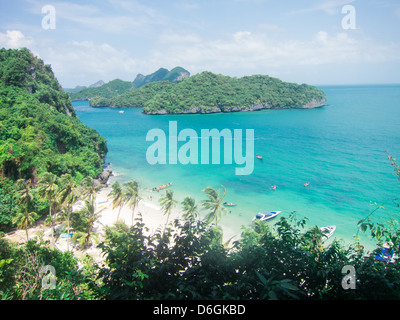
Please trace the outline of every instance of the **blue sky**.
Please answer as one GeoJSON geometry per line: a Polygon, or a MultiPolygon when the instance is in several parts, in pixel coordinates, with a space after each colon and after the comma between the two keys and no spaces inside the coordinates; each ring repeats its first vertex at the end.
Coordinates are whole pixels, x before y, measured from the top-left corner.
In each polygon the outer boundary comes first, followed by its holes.
{"type": "Polygon", "coordinates": [[[340,84],[400,83],[400,0],[286,0],[282,1],[262,0],[150,0],[143,1],[111,0],[53,1],[49,0],[0,0],[0,47],[11,48],[27,47],[51,66],[63,87],[74,87],[78,85],[89,85],[99,80],[108,81],[118,78],[132,81],[138,73],[149,74],[162,67],[170,69],[181,65],[193,74],[206,70],[236,77],[255,74],[267,74],[287,81],[319,85],[340,84]],[[42,26],[42,9],[46,4],[55,8],[55,29],[46,30],[42,26]],[[342,20],[348,15],[341,10],[345,5],[351,5],[355,9],[356,29],[343,29],[342,20]]]}

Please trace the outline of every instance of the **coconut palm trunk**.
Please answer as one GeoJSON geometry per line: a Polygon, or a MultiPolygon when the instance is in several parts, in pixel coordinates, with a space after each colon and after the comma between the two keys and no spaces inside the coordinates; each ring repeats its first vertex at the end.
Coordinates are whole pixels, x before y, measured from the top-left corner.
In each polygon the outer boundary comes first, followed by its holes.
{"type": "Polygon", "coordinates": [[[73,204],[78,200],[78,190],[77,185],[70,174],[64,174],[60,180],[60,186],[61,184],[59,195],[61,203],[66,205],[67,211],[67,250],[70,250],[69,246],[70,238],[70,212],[71,214],[73,204]]]}
{"type": "Polygon", "coordinates": [[[223,214],[227,214],[228,212],[226,208],[225,208],[223,204],[223,200],[226,194],[226,190],[224,186],[221,186],[223,190],[223,194],[221,196],[220,194],[220,190],[218,190],[218,191],[211,187],[208,187],[202,191],[208,196],[209,199],[202,202],[204,207],[209,210],[210,210],[208,216],[207,214],[206,220],[209,224],[210,223],[214,220],[215,220],[215,225],[218,226],[218,222],[222,217],[223,214]]]}
{"type": "Polygon", "coordinates": [[[115,182],[112,186],[112,189],[108,196],[111,196],[112,200],[112,208],[114,209],[118,207],[119,207],[117,218],[117,221],[115,222],[118,222],[121,210],[124,204],[123,197],[123,189],[120,183],[119,182],[115,182]]]}
{"type": "Polygon", "coordinates": [[[123,195],[123,201],[132,209],[131,222],[132,227],[134,223],[134,218],[135,210],[138,204],[141,200],[140,193],[140,189],[139,184],[136,180],[132,179],[125,184],[125,189],[123,195]]]}
{"type": "Polygon", "coordinates": [[[163,234],[163,238],[168,224],[169,222],[169,218],[171,214],[173,208],[176,204],[177,202],[173,197],[173,191],[167,189],[166,191],[166,195],[159,200],[162,206],[162,210],[165,216],[166,215],[167,215],[167,219],[164,227],[163,234]]]}
{"type": "Polygon", "coordinates": [[[54,244],[54,229],[52,213],[52,209],[54,209],[54,205],[56,204],[56,199],[55,199],[58,188],[57,181],[58,180],[56,175],[46,172],[41,178],[40,176],[39,182],[38,191],[41,198],[47,200],[49,205],[49,215],[51,223],[51,242],[53,246],[54,244]]]}

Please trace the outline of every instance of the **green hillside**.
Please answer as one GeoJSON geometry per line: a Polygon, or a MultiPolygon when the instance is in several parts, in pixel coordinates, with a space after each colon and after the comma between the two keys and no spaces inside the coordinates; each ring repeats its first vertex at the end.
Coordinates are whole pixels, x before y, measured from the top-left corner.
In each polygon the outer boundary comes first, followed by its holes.
{"type": "Polygon", "coordinates": [[[121,107],[144,107],[148,101],[150,101],[154,96],[163,91],[173,87],[175,85],[171,82],[167,81],[161,81],[159,82],[155,82],[148,84],[136,89],[135,88],[125,92],[121,95],[117,95],[109,99],[98,96],[90,99],[90,105],[96,107],[110,107],[114,108],[121,107]]]}
{"type": "Polygon", "coordinates": [[[85,88],[77,92],[70,92],[69,95],[72,101],[79,100],[88,100],[94,97],[111,98],[115,96],[123,93],[134,87],[130,81],[124,81],[119,79],[115,79],[101,86],[97,87],[93,87],[85,88]]]}
{"type": "Polygon", "coordinates": [[[10,215],[15,208],[7,202],[14,191],[13,186],[18,179],[24,179],[34,185],[45,172],[50,172],[59,176],[65,173],[70,173],[77,181],[86,176],[95,177],[101,173],[107,151],[106,142],[95,130],[89,128],[82,124],[75,114],[68,95],[62,90],[49,65],[45,65],[43,61],[33,56],[27,49],[15,50],[0,49],[0,218],[0,225],[8,220],[4,217],[10,215]]]}
{"type": "Polygon", "coordinates": [[[208,72],[204,72],[184,79],[176,84],[168,82],[154,82],[137,89],[134,88],[120,95],[116,95],[110,99],[95,97],[89,102],[93,106],[118,107],[143,107],[143,112],[147,114],[170,114],[193,113],[207,113],[251,111],[266,109],[293,108],[313,108],[323,106],[327,100],[323,91],[315,87],[305,84],[300,85],[293,83],[289,83],[264,75],[257,75],[240,78],[235,78],[208,72]]]}
{"type": "Polygon", "coordinates": [[[188,71],[181,67],[176,67],[170,71],[164,68],[161,68],[157,71],[147,76],[143,76],[142,74],[139,74],[136,78],[133,83],[134,88],[139,88],[149,83],[153,82],[164,81],[168,81],[176,83],[176,82],[180,81],[184,78],[190,76],[190,74],[188,71]]]}

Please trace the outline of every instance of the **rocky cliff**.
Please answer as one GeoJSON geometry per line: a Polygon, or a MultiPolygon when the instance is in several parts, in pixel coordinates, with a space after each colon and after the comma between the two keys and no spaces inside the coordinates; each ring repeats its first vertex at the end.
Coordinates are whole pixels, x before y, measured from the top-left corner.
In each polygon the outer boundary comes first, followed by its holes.
{"type": "MultiPolygon", "coordinates": [[[[327,99],[322,99],[318,101],[314,98],[312,101],[306,104],[301,107],[295,108],[290,108],[274,107],[268,104],[256,104],[246,107],[224,107],[222,106],[210,108],[201,107],[201,106],[178,112],[173,114],[207,114],[218,113],[241,112],[252,112],[264,110],[283,109],[311,109],[324,107],[327,99]]],[[[163,109],[162,110],[154,111],[144,110],[143,113],[147,115],[163,115],[172,114],[163,109]]]]}

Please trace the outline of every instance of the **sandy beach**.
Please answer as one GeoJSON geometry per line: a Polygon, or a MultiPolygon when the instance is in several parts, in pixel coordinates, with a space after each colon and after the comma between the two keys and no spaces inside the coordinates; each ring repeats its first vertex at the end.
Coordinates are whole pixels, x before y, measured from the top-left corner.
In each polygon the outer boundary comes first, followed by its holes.
{"type": "MultiPolygon", "coordinates": [[[[146,194],[142,196],[143,198],[139,203],[135,211],[134,219],[138,218],[139,214],[141,215],[144,223],[151,233],[155,233],[158,228],[163,228],[166,222],[167,216],[163,214],[161,207],[158,201],[162,194],[158,194],[146,192],[146,194]]],[[[101,210],[101,217],[98,222],[103,226],[113,226],[117,221],[119,208],[112,209],[112,200],[107,196],[111,191],[111,187],[107,187],[102,189],[97,195],[96,199],[97,205],[97,209],[101,210]]],[[[132,209],[125,205],[121,209],[119,216],[118,221],[123,222],[128,226],[132,226],[132,209]]],[[[177,207],[174,211],[173,209],[169,220],[171,223],[174,219],[182,217],[177,207]]]]}
{"type": "MultiPolygon", "coordinates": [[[[166,222],[167,216],[163,214],[159,200],[165,193],[164,191],[156,192],[146,189],[148,190],[142,190],[142,199],[135,211],[135,219],[138,218],[139,213],[142,216],[143,222],[149,230],[150,234],[156,232],[158,228],[163,228],[166,222]]],[[[118,208],[112,210],[112,200],[107,196],[111,191],[111,187],[108,186],[100,190],[96,197],[97,209],[102,210],[99,222],[102,226],[111,226],[117,222],[118,208]]],[[[121,210],[118,221],[124,222],[128,226],[132,226],[132,209],[124,205],[121,210]]],[[[233,237],[239,236],[238,230],[231,229],[228,225],[224,224],[224,218],[222,218],[221,227],[223,228],[224,236],[224,242],[227,241],[233,237]]],[[[170,213],[169,223],[173,223],[174,219],[182,219],[181,203],[177,203],[170,213]]],[[[200,215],[205,214],[202,211],[200,215]]]]}
{"type": "MultiPolygon", "coordinates": [[[[93,231],[98,234],[97,242],[102,242],[105,238],[105,230],[106,226],[113,226],[117,221],[125,223],[128,227],[132,225],[132,209],[126,205],[122,207],[118,217],[119,208],[112,209],[112,199],[108,196],[111,191],[112,180],[97,193],[96,200],[96,210],[100,211],[100,217],[96,222],[94,226],[93,231]]],[[[135,210],[133,225],[136,221],[140,214],[144,223],[150,234],[154,234],[158,229],[162,230],[165,225],[167,217],[163,212],[159,200],[165,193],[146,189],[141,191],[141,200],[135,210]]],[[[79,258],[83,257],[88,254],[98,263],[104,262],[104,258],[94,242],[87,250],[81,250],[78,244],[75,245],[70,239],[69,249],[79,258]]],[[[51,229],[42,222],[44,221],[38,221],[34,226],[28,229],[29,239],[32,239],[37,236],[50,243],[51,239],[51,229]]],[[[222,222],[220,224],[223,229],[223,239],[224,243],[230,240],[237,238],[240,234],[239,230],[233,230],[222,222]]],[[[21,243],[26,242],[26,235],[25,230],[17,230],[4,237],[10,241],[21,243]]],[[[177,203],[171,212],[169,220],[169,224],[173,223],[175,219],[182,219],[181,203],[177,203]]],[[[55,243],[55,247],[64,252],[68,250],[66,234],[64,236],[58,237],[55,243]]],[[[59,234],[66,228],[65,223],[58,223],[55,228],[59,234]]],[[[79,200],[73,207],[73,211],[78,211],[84,202],[79,200]]],[[[204,216],[205,212],[200,212],[201,216],[204,216]]]]}

